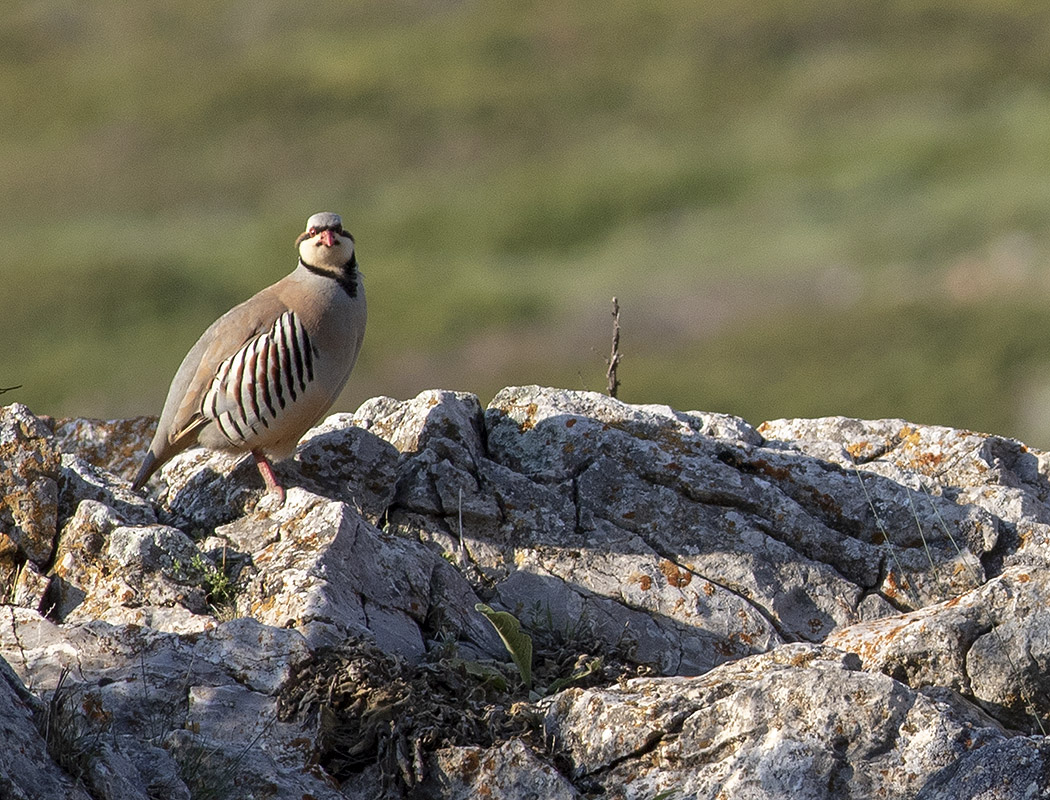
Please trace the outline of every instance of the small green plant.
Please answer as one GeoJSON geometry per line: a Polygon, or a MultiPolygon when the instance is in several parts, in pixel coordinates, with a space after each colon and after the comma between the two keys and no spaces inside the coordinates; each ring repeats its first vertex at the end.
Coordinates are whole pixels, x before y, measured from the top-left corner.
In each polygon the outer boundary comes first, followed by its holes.
{"type": "Polygon", "coordinates": [[[592,676],[602,675],[603,661],[600,657],[594,657],[577,666],[570,675],[556,679],[549,684],[544,693],[548,695],[553,695],[592,676]]]}
{"type": "Polygon", "coordinates": [[[486,604],[478,603],[474,608],[484,615],[496,630],[517,667],[526,688],[531,688],[532,682],[532,659],[533,653],[532,640],[530,636],[521,631],[520,621],[510,613],[496,611],[486,604]]]}
{"type": "Polygon", "coordinates": [[[226,570],[225,555],[220,569],[206,562],[200,554],[195,554],[189,565],[201,575],[201,584],[205,590],[207,600],[214,610],[227,609],[231,607],[235,598],[236,588],[226,570]]]}
{"type": "Polygon", "coordinates": [[[228,795],[232,789],[236,775],[236,770],[230,768],[217,749],[207,747],[202,741],[190,747],[179,764],[179,774],[194,800],[217,800],[228,795]]]}
{"type": "Polygon", "coordinates": [[[93,766],[100,756],[102,749],[102,738],[108,729],[111,719],[95,695],[80,692],[66,683],[70,671],[63,668],[54,690],[37,718],[37,726],[45,742],[49,755],[62,769],[76,781],[87,783],[93,766]]]}
{"type": "Polygon", "coordinates": [[[502,671],[495,666],[483,662],[470,660],[455,657],[446,660],[445,664],[454,669],[459,669],[465,674],[477,680],[479,684],[491,687],[499,692],[506,692],[510,686],[507,678],[502,671]]]}
{"type": "Polygon", "coordinates": [[[196,731],[191,731],[186,740],[181,741],[174,756],[179,766],[180,777],[188,789],[193,800],[223,800],[230,797],[244,769],[243,761],[270,728],[269,724],[261,730],[234,755],[227,754],[220,747],[211,745],[196,731]]]}

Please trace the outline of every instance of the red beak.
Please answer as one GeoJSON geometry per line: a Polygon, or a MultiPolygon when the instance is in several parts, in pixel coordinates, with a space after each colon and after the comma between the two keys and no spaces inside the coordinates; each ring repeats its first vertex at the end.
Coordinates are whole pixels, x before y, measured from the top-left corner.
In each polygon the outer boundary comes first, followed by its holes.
{"type": "Polygon", "coordinates": [[[333,247],[336,243],[336,234],[330,230],[324,230],[320,232],[319,236],[321,243],[328,247],[333,247]]]}

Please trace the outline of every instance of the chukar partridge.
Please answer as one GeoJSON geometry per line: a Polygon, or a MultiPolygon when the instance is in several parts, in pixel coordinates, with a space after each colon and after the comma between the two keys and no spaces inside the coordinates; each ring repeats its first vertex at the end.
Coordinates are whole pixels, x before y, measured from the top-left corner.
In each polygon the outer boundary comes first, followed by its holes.
{"type": "Polygon", "coordinates": [[[301,436],[329,409],[348,379],[362,343],[366,319],[364,288],[357,267],[353,238],[343,227],[340,215],[324,212],[312,215],[297,242],[299,260],[294,272],[224,314],[206,330],[184,359],[171,383],[154,438],[132,486],[137,490],[170,458],[194,444],[217,450],[251,453],[267,486],[283,503],[284,491],[274,475],[270,461],[290,456],[301,436]]]}

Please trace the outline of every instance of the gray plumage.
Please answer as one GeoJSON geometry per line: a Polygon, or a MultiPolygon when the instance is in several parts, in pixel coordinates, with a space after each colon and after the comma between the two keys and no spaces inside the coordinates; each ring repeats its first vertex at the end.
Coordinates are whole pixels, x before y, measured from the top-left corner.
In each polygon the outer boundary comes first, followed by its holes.
{"type": "Polygon", "coordinates": [[[252,453],[268,486],[283,495],[268,462],[289,456],[303,434],[330,408],[350,375],[362,343],[366,319],[364,288],[357,266],[353,237],[343,229],[340,216],[323,211],[308,218],[306,231],[298,238],[299,263],[291,274],[227,312],[207,329],[184,359],[171,384],[153,441],[132,487],[139,489],[162,464],[195,443],[211,449],[252,453]]]}

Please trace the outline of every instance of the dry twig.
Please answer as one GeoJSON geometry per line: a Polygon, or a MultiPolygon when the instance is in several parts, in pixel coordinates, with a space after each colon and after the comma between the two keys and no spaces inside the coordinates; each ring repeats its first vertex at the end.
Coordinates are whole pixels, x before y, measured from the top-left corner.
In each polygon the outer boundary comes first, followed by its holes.
{"type": "Polygon", "coordinates": [[[616,398],[620,382],[617,375],[618,366],[621,358],[619,350],[620,327],[618,298],[612,297],[612,315],[614,320],[611,353],[608,361],[607,377],[608,385],[607,392],[611,397],[616,398]]]}

